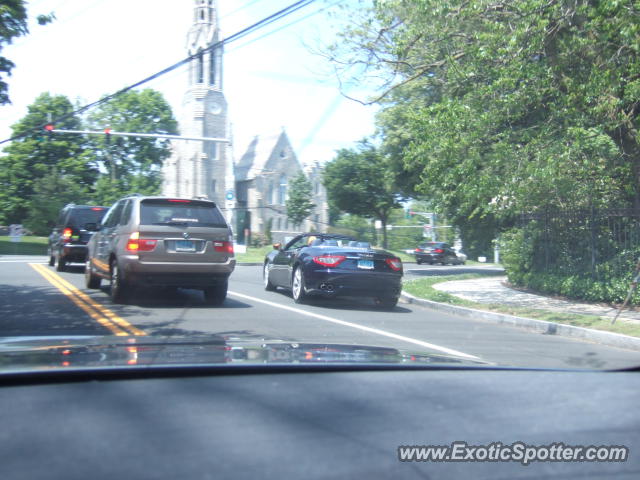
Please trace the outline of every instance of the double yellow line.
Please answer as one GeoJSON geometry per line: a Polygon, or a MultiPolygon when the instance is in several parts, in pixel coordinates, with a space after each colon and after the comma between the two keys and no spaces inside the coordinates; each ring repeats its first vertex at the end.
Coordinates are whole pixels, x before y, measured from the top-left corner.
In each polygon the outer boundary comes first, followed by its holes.
{"type": "Polygon", "coordinates": [[[57,288],[75,304],[100,324],[110,330],[114,335],[123,336],[135,335],[140,336],[146,335],[145,332],[135,327],[108,309],[93,300],[83,292],[78,289],[60,276],[51,271],[43,264],[28,264],[48,281],[57,288]]]}

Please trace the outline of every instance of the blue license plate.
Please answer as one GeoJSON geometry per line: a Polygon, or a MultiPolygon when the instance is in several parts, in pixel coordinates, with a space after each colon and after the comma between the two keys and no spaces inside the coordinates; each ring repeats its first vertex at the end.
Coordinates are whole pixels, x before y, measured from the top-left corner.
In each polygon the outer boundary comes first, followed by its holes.
{"type": "Polygon", "coordinates": [[[358,260],[358,265],[357,263],[358,268],[363,269],[372,269],[374,268],[374,264],[373,260],[358,260]]]}
{"type": "Polygon", "coordinates": [[[195,252],[195,245],[193,241],[189,240],[177,240],[175,250],[179,252],[195,252]]]}

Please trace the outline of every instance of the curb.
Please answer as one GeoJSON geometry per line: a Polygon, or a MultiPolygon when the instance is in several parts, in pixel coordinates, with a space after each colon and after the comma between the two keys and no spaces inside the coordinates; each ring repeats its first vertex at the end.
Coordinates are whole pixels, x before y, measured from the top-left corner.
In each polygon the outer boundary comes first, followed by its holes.
{"type": "Polygon", "coordinates": [[[451,305],[418,298],[402,290],[401,297],[409,303],[420,305],[435,310],[500,324],[524,329],[533,332],[548,335],[555,335],[569,338],[586,340],[604,345],[633,350],[640,351],[640,338],[633,337],[616,333],[597,330],[516,316],[451,305]]]}

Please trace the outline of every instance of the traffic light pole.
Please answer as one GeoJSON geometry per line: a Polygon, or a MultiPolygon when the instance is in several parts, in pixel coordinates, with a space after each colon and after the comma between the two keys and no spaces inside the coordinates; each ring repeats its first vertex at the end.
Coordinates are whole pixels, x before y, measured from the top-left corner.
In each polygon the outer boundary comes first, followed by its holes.
{"type": "Polygon", "coordinates": [[[105,131],[94,131],[76,130],[56,129],[50,126],[50,128],[46,128],[47,132],[52,133],[80,134],[95,135],[120,136],[130,137],[153,138],[158,138],[174,140],[183,140],[206,141],[224,143],[229,143],[230,139],[210,137],[196,137],[176,135],[124,132],[113,131],[109,129],[105,129],[105,131]]]}

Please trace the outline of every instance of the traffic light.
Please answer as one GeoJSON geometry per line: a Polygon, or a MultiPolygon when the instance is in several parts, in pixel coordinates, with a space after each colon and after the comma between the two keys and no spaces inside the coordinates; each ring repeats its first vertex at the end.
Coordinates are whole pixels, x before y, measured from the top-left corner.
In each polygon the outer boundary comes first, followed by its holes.
{"type": "Polygon", "coordinates": [[[44,129],[47,134],[47,137],[48,141],[51,141],[52,133],[55,128],[53,124],[49,123],[44,126],[44,129]]]}
{"type": "Polygon", "coordinates": [[[111,140],[111,128],[105,128],[104,131],[106,139],[105,140],[107,145],[109,145],[111,140]]]}

